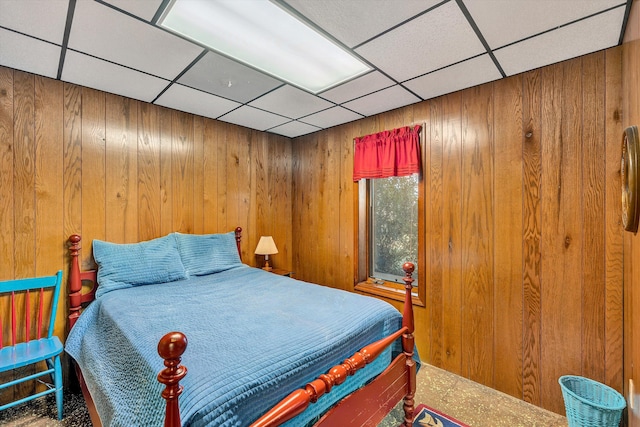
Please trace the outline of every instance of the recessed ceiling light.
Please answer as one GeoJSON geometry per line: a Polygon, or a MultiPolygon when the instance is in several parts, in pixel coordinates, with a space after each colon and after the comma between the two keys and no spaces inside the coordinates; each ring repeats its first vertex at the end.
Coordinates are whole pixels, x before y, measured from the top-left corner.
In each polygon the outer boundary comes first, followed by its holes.
{"type": "Polygon", "coordinates": [[[161,26],[231,58],[313,93],[317,93],[371,71],[369,66],[329,39],[304,23],[278,5],[268,0],[172,0],[157,23],[161,26]]]}

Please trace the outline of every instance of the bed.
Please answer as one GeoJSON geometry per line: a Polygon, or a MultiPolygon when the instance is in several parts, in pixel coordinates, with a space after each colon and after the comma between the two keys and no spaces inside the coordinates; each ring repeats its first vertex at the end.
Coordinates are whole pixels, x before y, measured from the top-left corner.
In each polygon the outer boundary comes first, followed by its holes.
{"type": "Polygon", "coordinates": [[[70,331],[64,350],[72,357],[94,425],[110,426],[255,426],[375,426],[403,398],[406,426],[411,425],[416,370],[419,363],[414,348],[411,296],[413,264],[405,264],[406,300],[402,316],[393,306],[377,299],[299,281],[245,265],[240,258],[241,228],[231,233],[195,235],[175,233],[147,242],[121,245],[93,240],[93,251],[98,271],[80,271],[78,259],[81,239],[77,234],[70,237],[69,310],[70,331]],[[89,282],[90,291],[83,293],[83,285],[89,282]]]}

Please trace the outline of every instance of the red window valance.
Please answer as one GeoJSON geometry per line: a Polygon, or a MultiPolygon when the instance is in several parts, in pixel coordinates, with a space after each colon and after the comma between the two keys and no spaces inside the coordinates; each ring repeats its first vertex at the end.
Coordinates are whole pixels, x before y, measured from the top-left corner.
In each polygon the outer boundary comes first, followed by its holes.
{"type": "Polygon", "coordinates": [[[374,178],[384,178],[394,176],[405,176],[420,172],[420,149],[419,142],[420,124],[412,127],[404,127],[356,138],[355,137],[353,181],[358,181],[363,178],[367,179],[374,178]]]}

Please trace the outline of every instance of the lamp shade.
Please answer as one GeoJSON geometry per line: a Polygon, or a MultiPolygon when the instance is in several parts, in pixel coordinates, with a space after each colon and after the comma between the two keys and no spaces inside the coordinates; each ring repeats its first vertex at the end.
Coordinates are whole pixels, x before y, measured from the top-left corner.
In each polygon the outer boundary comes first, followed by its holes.
{"type": "Polygon", "coordinates": [[[255,254],[260,255],[268,255],[277,254],[278,250],[272,237],[273,236],[261,236],[261,237],[255,251],[255,254]]]}

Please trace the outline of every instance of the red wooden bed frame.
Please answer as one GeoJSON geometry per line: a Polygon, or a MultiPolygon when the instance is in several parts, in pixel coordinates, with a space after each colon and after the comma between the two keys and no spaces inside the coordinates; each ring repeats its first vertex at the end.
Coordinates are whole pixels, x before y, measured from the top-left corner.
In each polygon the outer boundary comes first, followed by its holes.
{"type": "MultiPolygon", "coordinates": [[[[250,427],[270,427],[277,426],[301,413],[321,396],[331,391],[332,387],[343,383],[348,377],[371,362],[397,339],[401,337],[403,352],[397,356],[385,370],[365,386],[355,391],[340,401],[315,423],[313,427],[346,426],[375,426],[404,398],[404,426],[412,426],[416,383],[416,364],[413,358],[414,342],[414,323],[411,293],[414,267],[413,263],[406,263],[402,266],[405,273],[405,297],[402,327],[394,333],[365,347],[315,380],[293,392],[255,422],[250,427]]],[[[170,332],[161,338],[158,344],[158,353],[164,360],[165,368],[158,375],[158,381],[166,386],[161,395],[166,401],[165,427],[181,427],[178,399],[183,389],[179,382],[187,373],[187,368],[180,364],[182,355],[187,347],[187,338],[180,332],[170,332]]],[[[69,281],[69,329],[73,327],[84,306],[94,300],[97,286],[97,270],[80,271],[78,259],[81,237],[76,234],[69,237],[70,266],[69,281]],[[93,287],[86,293],[82,293],[82,283],[89,283],[93,287]]],[[[101,422],[78,365],[74,363],[82,391],[94,426],[101,427],[101,422]]],[[[241,230],[239,226],[235,231],[237,247],[241,255],[241,230]]]]}

